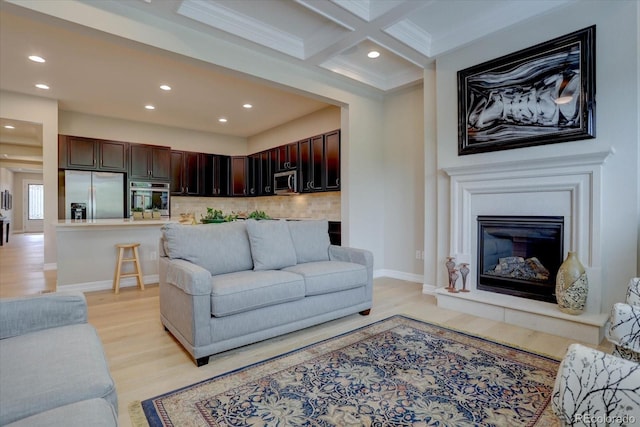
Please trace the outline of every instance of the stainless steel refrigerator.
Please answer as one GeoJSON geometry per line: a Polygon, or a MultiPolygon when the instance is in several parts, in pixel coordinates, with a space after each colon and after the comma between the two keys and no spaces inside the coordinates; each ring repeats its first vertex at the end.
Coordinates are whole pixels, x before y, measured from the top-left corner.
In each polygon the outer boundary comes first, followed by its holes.
{"type": "Polygon", "coordinates": [[[120,173],[65,170],[65,219],[97,219],[124,218],[124,174],[120,173]]]}

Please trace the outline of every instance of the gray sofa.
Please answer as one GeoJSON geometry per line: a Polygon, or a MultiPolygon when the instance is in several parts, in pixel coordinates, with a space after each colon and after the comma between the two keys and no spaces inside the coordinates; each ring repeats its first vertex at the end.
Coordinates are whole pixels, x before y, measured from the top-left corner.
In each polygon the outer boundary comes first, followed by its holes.
{"type": "Polygon", "coordinates": [[[100,340],[95,329],[87,321],[87,310],[86,301],[82,293],[54,293],[43,295],[0,299],[0,425],[13,427],[62,426],[66,427],[103,426],[117,426],[117,399],[114,381],[111,377],[100,340]]]}
{"type": "Polygon", "coordinates": [[[317,220],[295,221],[262,221],[248,220],[219,224],[195,225],[166,224],[163,228],[159,266],[160,304],[161,320],[167,330],[171,332],[195,360],[198,367],[208,363],[210,355],[304,328],[355,313],[368,314],[372,306],[373,272],[373,257],[369,251],[330,245],[327,221],[317,220]]]}

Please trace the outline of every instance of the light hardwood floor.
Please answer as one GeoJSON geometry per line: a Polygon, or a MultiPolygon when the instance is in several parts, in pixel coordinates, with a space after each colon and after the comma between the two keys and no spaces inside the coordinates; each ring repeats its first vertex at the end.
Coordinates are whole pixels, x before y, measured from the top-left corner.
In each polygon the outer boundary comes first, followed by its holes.
{"type": "MultiPolygon", "coordinates": [[[[118,296],[111,291],[87,293],[89,320],[97,329],[102,340],[118,393],[120,426],[127,427],[131,425],[127,408],[130,402],[149,398],[279,354],[368,324],[395,314],[400,314],[462,330],[533,351],[561,358],[572,340],[440,308],[436,304],[435,297],[422,294],[422,285],[389,278],[375,279],[373,309],[369,316],[353,315],[327,323],[213,356],[208,365],[198,368],[176,340],[165,331],[159,320],[158,286],[150,285],[143,292],[135,288],[123,288],[118,296]]],[[[12,235],[10,245],[0,248],[0,296],[31,294],[54,289],[55,271],[43,273],[37,269],[37,252],[41,250],[42,239],[31,235],[12,235]]],[[[599,348],[604,351],[610,351],[610,346],[604,341],[599,348]]]]}

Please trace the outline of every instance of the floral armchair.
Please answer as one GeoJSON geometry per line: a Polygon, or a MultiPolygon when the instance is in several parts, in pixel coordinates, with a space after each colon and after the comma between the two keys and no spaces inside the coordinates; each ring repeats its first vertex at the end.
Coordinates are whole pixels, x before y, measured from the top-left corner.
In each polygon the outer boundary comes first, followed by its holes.
{"type": "Polygon", "coordinates": [[[632,278],[627,289],[626,303],[616,303],[613,308],[607,335],[607,339],[614,344],[613,354],[623,358],[635,361],[636,363],[640,363],[640,278],[632,278]]]}
{"type": "Polygon", "coordinates": [[[614,344],[613,354],[609,354],[578,344],[572,344],[560,365],[552,398],[552,408],[564,426],[637,425],[640,421],[640,278],[635,278],[630,281],[625,303],[614,304],[606,338],[614,344]]]}

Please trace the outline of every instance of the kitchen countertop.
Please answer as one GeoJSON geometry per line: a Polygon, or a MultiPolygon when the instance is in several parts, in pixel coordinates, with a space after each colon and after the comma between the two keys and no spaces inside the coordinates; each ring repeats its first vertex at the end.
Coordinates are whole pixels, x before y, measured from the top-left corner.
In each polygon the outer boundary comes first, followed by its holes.
{"type": "Polygon", "coordinates": [[[144,220],[134,220],[127,218],[123,218],[121,219],[107,219],[85,220],[60,220],[56,223],[54,225],[59,228],[86,228],[106,226],[160,226],[172,222],[176,222],[178,221],[167,218],[144,220]]]}
{"type": "MultiPolygon", "coordinates": [[[[168,223],[178,223],[180,218],[166,218],[146,220],[134,220],[127,218],[123,218],[121,219],[107,219],[85,220],[74,220],[70,219],[64,220],[60,220],[56,223],[54,225],[59,228],[82,228],[105,227],[122,226],[129,227],[133,226],[138,227],[157,226],[161,226],[168,223]]],[[[290,217],[285,218],[274,218],[272,219],[297,220],[309,220],[313,218],[290,217]]]]}

